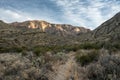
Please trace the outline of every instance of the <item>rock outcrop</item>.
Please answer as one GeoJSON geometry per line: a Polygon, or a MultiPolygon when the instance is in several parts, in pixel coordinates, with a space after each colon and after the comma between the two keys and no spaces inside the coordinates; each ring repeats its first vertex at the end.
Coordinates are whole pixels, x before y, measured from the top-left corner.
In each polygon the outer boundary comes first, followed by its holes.
{"type": "Polygon", "coordinates": [[[63,45],[70,44],[68,45],[79,43],[79,36],[82,34],[86,33],[90,31],[89,29],[86,29],[82,27],[80,27],[64,24],[52,24],[48,22],[44,21],[33,20],[33,21],[18,22],[10,23],[6,23],[2,21],[0,21],[0,47],[3,48],[20,47],[24,46],[27,47],[31,47],[45,45],[63,45]]]}
{"type": "Polygon", "coordinates": [[[41,31],[52,34],[63,35],[67,35],[65,34],[70,35],[75,35],[81,33],[85,33],[91,31],[88,29],[83,28],[85,27],[80,27],[64,24],[54,24],[44,21],[32,20],[34,21],[27,21],[19,23],[17,22],[10,24],[12,25],[19,28],[26,28],[24,27],[31,29],[39,29],[41,31]]]}

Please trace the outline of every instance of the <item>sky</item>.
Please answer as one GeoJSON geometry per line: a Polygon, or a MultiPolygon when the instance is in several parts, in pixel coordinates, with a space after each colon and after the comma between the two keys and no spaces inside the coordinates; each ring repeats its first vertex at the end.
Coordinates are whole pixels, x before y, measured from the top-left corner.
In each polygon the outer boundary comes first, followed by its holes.
{"type": "Polygon", "coordinates": [[[99,25],[112,17],[117,13],[120,12],[120,0],[0,0],[0,20],[2,20],[9,23],[14,22],[19,22],[29,20],[44,20],[52,23],[65,24],[70,24],[76,26],[85,27],[90,29],[94,29],[99,26],[99,25]]]}

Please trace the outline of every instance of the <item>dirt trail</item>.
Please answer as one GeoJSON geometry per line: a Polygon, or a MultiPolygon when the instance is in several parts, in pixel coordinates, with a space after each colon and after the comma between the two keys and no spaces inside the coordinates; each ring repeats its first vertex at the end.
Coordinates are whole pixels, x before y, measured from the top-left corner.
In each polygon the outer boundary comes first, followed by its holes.
{"type": "Polygon", "coordinates": [[[48,80],[78,80],[77,67],[77,63],[75,62],[74,55],[76,53],[70,53],[66,55],[69,57],[69,58],[65,64],[59,66],[56,73],[58,73],[56,75],[53,73],[50,74],[52,78],[48,80]]]}

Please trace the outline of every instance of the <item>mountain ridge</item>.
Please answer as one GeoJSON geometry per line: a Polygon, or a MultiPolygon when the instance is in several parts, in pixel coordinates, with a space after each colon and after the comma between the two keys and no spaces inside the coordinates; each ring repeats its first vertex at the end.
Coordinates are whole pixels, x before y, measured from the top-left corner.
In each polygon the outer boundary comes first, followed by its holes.
{"type": "Polygon", "coordinates": [[[20,22],[10,23],[9,24],[2,21],[1,24],[5,24],[0,26],[1,27],[0,34],[0,42],[1,40],[0,45],[1,43],[0,47],[10,47],[8,48],[15,47],[20,47],[24,46],[27,47],[42,46],[49,45],[47,46],[54,45],[63,45],[70,44],[68,45],[79,43],[79,35],[81,35],[90,31],[90,30],[84,28],[74,27],[71,25],[52,24],[45,22],[33,21],[33,22],[31,21],[27,21],[19,23],[20,22]],[[41,28],[41,23],[42,25],[43,26],[44,24],[44,27],[42,27],[41,28]],[[32,22],[32,24],[30,23],[32,22]],[[32,27],[34,28],[31,28],[32,27]]]}
{"type": "Polygon", "coordinates": [[[14,44],[14,46],[29,46],[31,44],[32,46],[47,45],[64,45],[69,44],[67,45],[79,44],[87,42],[94,42],[99,41],[97,42],[105,41],[109,41],[114,42],[116,39],[116,42],[120,40],[120,34],[119,36],[120,30],[120,13],[118,13],[110,19],[105,22],[99,26],[99,27],[92,31],[88,29],[81,27],[74,26],[65,24],[53,24],[45,21],[31,20],[33,21],[17,22],[8,24],[3,22],[4,21],[0,21],[0,29],[1,27],[0,34],[1,34],[0,37],[1,42],[0,44],[7,45],[5,46],[9,45],[10,46],[14,44]]]}
{"type": "Polygon", "coordinates": [[[19,22],[5,23],[5,22],[1,20],[1,24],[5,24],[0,26],[3,26],[1,28],[1,30],[4,25],[4,28],[7,27],[10,29],[10,28],[14,28],[18,30],[25,31],[25,30],[28,31],[33,30],[37,30],[43,32],[45,32],[49,34],[58,35],[66,36],[67,35],[73,35],[74,36],[78,34],[86,33],[91,31],[91,30],[86,28],[77,26],[73,26],[69,24],[58,24],[50,23],[46,21],[40,20],[31,20],[27,21],[19,22]]]}
{"type": "Polygon", "coordinates": [[[100,40],[104,38],[106,38],[107,40],[111,40],[114,41],[115,39],[120,38],[119,32],[120,33],[120,12],[119,12],[115,15],[113,17],[106,21],[94,30],[92,31],[93,34],[92,35],[94,38],[97,38],[100,39],[100,40]],[[114,40],[113,39],[114,39],[114,40]]]}
{"type": "Polygon", "coordinates": [[[73,34],[85,33],[90,31],[90,29],[87,29],[83,27],[74,26],[67,24],[56,24],[50,23],[46,21],[32,20],[31,21],[27,21],[15,23],[11,23],[12,26],[19,27],[23,27],[23,26],[28,28],[31,29],[39,29],[40,31],[47,32],[53,34],[57,33],[58,35],[60,33],[64,35],[65,34],[73,35],[71,34],[75,35],[73,34]]]}

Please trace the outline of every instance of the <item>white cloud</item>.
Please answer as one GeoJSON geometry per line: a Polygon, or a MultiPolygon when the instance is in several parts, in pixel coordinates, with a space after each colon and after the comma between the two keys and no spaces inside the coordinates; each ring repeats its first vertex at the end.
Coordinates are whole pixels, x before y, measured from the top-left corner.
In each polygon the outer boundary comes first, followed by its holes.
{"type": "Polygon", "coordinates": [[[28,20],[45,20],[49,22],[60,23],[59,21],[55,21],[54,19],[46,17],[47,16],[51,15],[50,14],[45,16],[37,15],[33,15],[33,12],[32,15],[30,13],[22,12],[17,10],[13,10],[0,8],[0,20],[4,20],[3,21],[11,23],[12,22],[17,22],[15,21],[20,22],[28,20]]]}
{"type": "Polygon", "coordinates": [[[34,8],[36,9],[34,13],[34,10],[28,13],[26,10],[23,12],[19,10],[17,10],[14,8],[16,10],[0,8],[0,19],[6,21],[6,22],[23,21],[28,20],[32,20],[36,19],[45,20],[49,22],[58,23],[65,23],[74,25],[78,25],[83,26],[88,28],[93,29],[98,26],[106,20],[110,18],[119,11],[120,11],[120,4],[119,6],[120,1],[114,0],[50,0],[52,1],[58,6],[56,7],[60,7],[61,9],[60,15],[54,14],[56,13],[55,10],[51,10],[46,7],[44,9],[38,8],[34,8]]]}
{"type": "Polygon", "coordinates": [[[120,10],[120,6],[116,0],[110,0],[112,1],[108,0],[109,1],[103,0],[86,0],[86,2],[83,0],[51,0],[54,2],[60,7],[61,7],[63,14],[64,12],[63,18],[68,20],[68,22],[72,22],[71,23],[87,27],[93,29],[98,26],[106,20],[113,16],[115,14],[120,10]],[[107,13],[103,12],[102,8],[103,9],[106,10],[107,13]]]}
{"type": "Polygon", "coordinates": [[[1,13],[0,18],[0,19],[5,21],[8,22],[12,22],[16,20],[17,21],[22,21],[31,19],[31,17],[25,15],[14,11],[0,8],[0,13],[1,11],[0,15],[1,13]]]}

